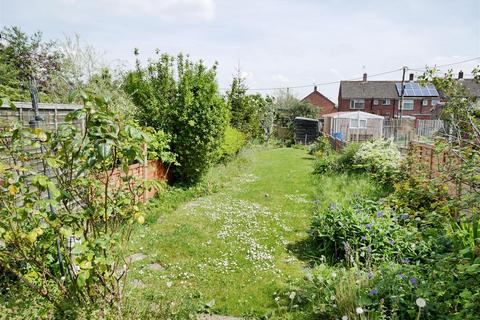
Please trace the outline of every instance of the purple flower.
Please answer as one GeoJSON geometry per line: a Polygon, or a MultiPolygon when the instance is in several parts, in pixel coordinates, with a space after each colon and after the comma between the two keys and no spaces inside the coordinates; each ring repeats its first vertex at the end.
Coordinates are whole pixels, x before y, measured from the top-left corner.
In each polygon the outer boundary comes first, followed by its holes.
{"type": "Polygon", "coordinates": [[[405,264],[406,264],[410,263],[410,259],[408,258],[405,258],[401,259],[401,262],[405,264]]]}
{"type": "Polygon", "coordinates": [[[372,228],[372,224],[367,224],[366,227],[367,231],[368,230],[372,228]]]}
{"type": "Polygon", "coordinates": [[[369,291],[369,295],[373,296],[373,295],[377,294],[377,290],[378,289],[374,288],[369,291]]]}
{"type": "Polygon", "coordinates": [[[366,236],[362,236],[361,239],[363,241],[367,240],[366,239],[366,236]]]}
{"type": "Polygon", "coordinates": [[[409,215],[407,214],[402,214],[400,218],[403,220],[405,220],[409,218],[409,215]]]}
{"type": "Polygon", "coordinates": [[[379,218],[383,217],[383,212],[381,211],[377,211],[377,217],[379,218]]]}
{"type": "Polygon", "coordinates": [[[413,287],[416,288],[417,288],[417,279],[414,277],[410,277],[409,280],[413,287]]]}
{"type": "Polygon", "coordinates": [[[399,274],[399,276],[401,279],[405,279],[407,277],[403,274],[399,274]]]}
{"type": "Polygon", "coordinates": [[[392,244],[393,246],[394,242],[393,240],[389,240],[388,242],[391,246],[392,244]]]}
{"type": "Polygon", "coordinates": [[[367,275],[368,279],[372,279],[373,277],[373,273],[372,272],[368,272],[367,275]]]}

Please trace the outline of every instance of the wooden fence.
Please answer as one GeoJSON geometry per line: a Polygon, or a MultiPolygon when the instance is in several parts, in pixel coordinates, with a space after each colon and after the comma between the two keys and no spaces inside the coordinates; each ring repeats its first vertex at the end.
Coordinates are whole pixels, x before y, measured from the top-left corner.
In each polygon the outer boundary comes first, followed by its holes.
{"type": "MultiPolygon", "coordinates": [[[[450,176],[457,170],[460,170],[461,163],[461,159],[454,154],[444,151],[437,152],[433,144],[424,143],[412,141],[410,144],[408,152],[411,157],[413,157],[414,165],[423,167],[421,168],[427,171],[427,176],[431,179],[442,176],[446,174],[450,176]]],[[[469,186],[461,182],[447,179],[445,183],[448,187],[449,194],[454,196],[462,194],[469,191],[469,186]]]]}

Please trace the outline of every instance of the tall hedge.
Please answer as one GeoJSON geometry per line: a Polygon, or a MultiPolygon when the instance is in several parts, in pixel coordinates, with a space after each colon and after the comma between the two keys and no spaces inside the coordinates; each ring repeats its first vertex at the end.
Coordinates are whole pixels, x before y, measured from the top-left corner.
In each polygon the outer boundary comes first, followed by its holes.
{"type": "Polygon", "coordinates": [[[179,165],[175,169],[174,174],[178,181],[186,183],[196,183],[213,163],[218,149],[223,140],[227,121],[228,110],[218,90],[216,79],[216,65],[210,68],[204,65],[202,61],[194,62],[182,55],[175,57],[164,54],[155,61],[150,61],[147,67],[143,68],[137,62],[137,69],[127,75],[124,88],[132,97],[137,109],[136,116],[141,124],[164,130],[172,136],[171,149],[176,154],[179,165]]]}

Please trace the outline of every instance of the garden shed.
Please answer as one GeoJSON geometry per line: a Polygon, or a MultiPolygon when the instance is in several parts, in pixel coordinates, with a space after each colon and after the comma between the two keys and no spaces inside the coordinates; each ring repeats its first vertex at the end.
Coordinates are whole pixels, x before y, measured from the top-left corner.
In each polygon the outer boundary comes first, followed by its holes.
{"type": "Polygon", "coordinates": [[[324,123],[323,132],[343,141],[364,141],[383,137],[382,136],[384,117],[377,115],[360,111],[355,111],[351,112],[337,112],[324,115],[324,123]]]}
{"type": "Polygon", "coordinates": [[[295,144],[309,144],[314,142],[316,138],[320,135],[320,124],[318,120],[309,118],[301,117],[297,117],[294,119],[295,135],[295,144]]]}

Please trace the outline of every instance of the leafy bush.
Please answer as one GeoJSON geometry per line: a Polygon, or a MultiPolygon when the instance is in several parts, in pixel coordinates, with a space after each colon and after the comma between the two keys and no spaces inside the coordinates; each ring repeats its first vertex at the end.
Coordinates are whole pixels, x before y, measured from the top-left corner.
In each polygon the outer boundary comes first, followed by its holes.
{"type": "Polygon", "coordinates": [[[228,161],[232,159],[237,155],[241,148],[245,145],[246,141],[245,135],[241,132],[229,126],[228,126],[225,132],[224,140],[221,146],[220,146],[218,159],[220,162],[224,162],[228,161]]]}
{"type": "Polygon", "coordinates": [[[332,147],[331,146],[329,139],[325,136],[320,136],[320,137],[316,139],[314,143],[310,146],[309,153],[311,155],[315,155],[319,157],[323,154],[327,154],[332,152],[334,151],[332,147]]]}
{"type": "Polygon", "coordinates": [[[209,69],[201,62],[193,62],[181,55],[175,58],[164,54],[156,62],[152,62],[143,70],[137,62],[137,70],[129,73],[126,79],[124,87],[131,96],[138,109],[135,115],[141,124],[163,131],[171,136],[171,151],[176,154],[179,165],[175,167],[174,174],[178,181],[186,183],[196,183],[214,162],[216,153],[223,141],[227,120],[228,109],[218,90],[216,79],[216,65],[209,69]]]}
{"type": "Polygon", "coordinates": [[[69,114],[66,121],[84,119],[83,129],[71,124],[64,124],[55,132],[45,132],[40,129],[32,129],[14,124],[6,127],[0,134],[0,187],[2,191],[0,195],[0,266],[10,272],[33,292],[47,300],[58,311],[61,318],[75,317],[77,310],[113,306],[121,302],[125,271],[122,267],[127,263],[122,257],[122,248],[128,241],[134,221],[143,223],[141,195],[144,191],[143,182],[129,174],[128,165],[134,162],[142,162],[144,157],[142,145],[146,142],[145,134],[120,116],[112,112],[107,100],[83,94],[84,108],[69,114]],[[117,176],[114,169],[122,170],[117,176]]]}
{"type": "Polygon", "coordinates": [[[338,159],[338,166],[341,170],[345,171],[354,170],[355,158],[356,155],[361,146],[361,144],[352,142],[348,144],[341,150],[340,155],[338,159]]]}
{"type": "Polygon", "coordinates": [[[361,199],[353,202],[351,206],[338,207],[333,204],[325,210],[315,213],[310,231],[313,243],[316,247],[319,254],[334,263],[343,262],[352,265],[360,263],[368,265],[381,261],[400,261],[416,258],[418,253],[427,249],[423,243],[419,243],[415,246],[410,245],[411,241],[418,241],[416,234],[398,223],[399,217],[389,210],[381,210],[375,201],[361,199]]]}
{"type": "Polygon", "coordinates": [[[392,140],[375,140],[373,141],[363,143],[359,148],[354,157],[354,167],[366,170],[374,179],[383,184],[390,185],[399,179],[401,162],[402,156],[392,140]]]}
{"type": "Polygon", "coordinates": [[[321,151],[317,151],[315,155],[317,159],[315,160],[314,165],[314,173],[316,174],[320,174],[327,173],[335,171],[338,167],[338,158],[339,158],[338,154],[334,153],[322,153],[321,151]]]}

